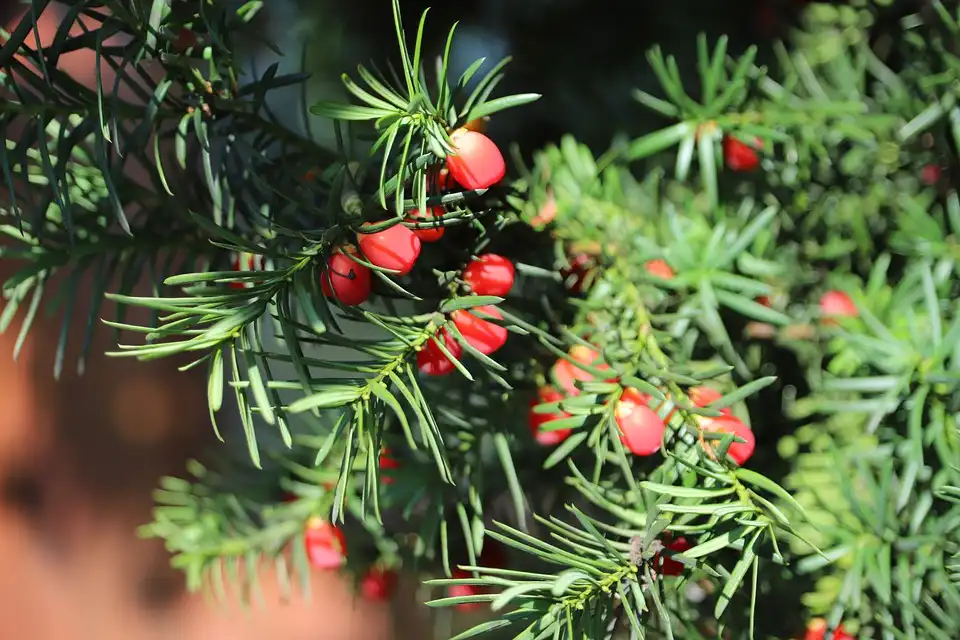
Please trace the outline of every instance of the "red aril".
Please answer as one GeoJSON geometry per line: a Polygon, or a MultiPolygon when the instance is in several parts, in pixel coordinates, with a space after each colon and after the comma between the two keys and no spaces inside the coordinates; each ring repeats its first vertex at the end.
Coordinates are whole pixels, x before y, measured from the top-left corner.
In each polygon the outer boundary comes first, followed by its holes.
{"type": "Polygon", "coordinates": [[[421,248],[421,241],[412,230],[401,224],[396,224],[383,230],[372,233],[358,233],[358,244],[366,259],[373,265],[396,272],[397,275],[406,275],[411,271],[419,255],[421,248]]]}
{"type": "Polygon", "coordinates": [[[666,261],[659,259],[655,259],[646,262],[644,265],[645,270],[652,276],[666,280],[672,279],[675,275],[673,270],[666,261]]]}
{"type": "Polygon", "coordinates": [[[547,200],[540,209],[535,217],[530,220],[530,225],[536,228],[547,225],[555,219],[558,207],[557,203],[552,191],[548,190],[547,195],[547,200]]]}
{"type": "MultiPolygon", "coordinates": [[[[553,375],[560,388],[569,395],[574,396],[580,393],[575,383],[579,380],[585,382],[593,380],[593,375],[569,361],[561,358],[554,364],[553,375]]],[[[598,370],[608,370],[612,368],[603,361],[599,352],[583,345],[574,345],[568,353],[572,360],[598,370]]],[[[605,381],[612,382],[617,378],[613,377],[605,381]]]]}
{"type": "MultiPolygon", "coordinates": [[[[723,397],[722,393],[712,388],[703,386],[698,386],[690,389],[687,393],[688,397],[695,407],[703,408],[719,400],[723,397]]],[[[732,410],[729,408],[724,408],[719,410],[722,415],[732,416],[732,410]]]]}
{"type": "MultiPolygon", "coordinates": [[[[426,375],[439,376],[451,373],[455,368],[454,364],[447,357],[436,344],[435,338],[430,338],[417,354],[417,361],[418,369],[426,375]]],[[[450,334],[446,329],[441,329],[441,334],[446,348],[458,361],[462,354],[462,347],[450,334]]]]}
{"type": "Polygon", "coordinates": [[[381,452],[379,458],[380,479],[385,484],[391,484],[395,481],[390,475],[383,472],[398,469],[400,468],[400,463],[391,456],[391,452],[388,448],[384,447],[381,452]]]}
{"type": "MultiPolygon", "coordinates": [[[[722,393],[712,388],[703,386],[693,387],[687,391],[687,396],[693,406],[703,408],[722,398],[722,393]]],[[[733,416],[731,408],[724,408],[719,410],[722,415],[729,416],[733,416]]],[[[670,421],[676,413],[676,407],[669,412],[665,419],[666,423],[670,421]]]]}
{"type": "MultiPolygon", "coordinates": [[[[235,271],[242,272],[257,270],[259,256],[249,253],[243,253],[235,254],[232,262],[232,266],[235,271]]],[[[234,281],[229,283],[230,288],[239,289],[250,287],[253,283],[250,281],[234,281]]]]}
{"type": "Polygon", "coordinates": [[[195,47],[198,43],[198,39],[195,33],[184,27],[177,32],[177,35],[173,42],[173,46],[174,50],[181,54],[186,53],[191,47],[195,47]]]}
{"type": "Polygon", "coordinates": [[[827,318],[836,317],[856,317],[860,314],[856,305],[848,294],[838,290],[832,290],[823,294],[820,300],[819,305],[823,316],[827,318]]]}
{"type": "MultiPolygon", "coordinates": [[[[735,138],[728,136],[723,139],[723,152],[725,165],[733,171],[738,172],[749,172],[755,170],[759,165],[760,161],[758,153],[754,148],[735,138]]],[[[762,143],[758,138],[755,144],[758,148],[762,143]]]]}
{"type": "Polygon", "coordinates": [[[933,186],[939,182],[942,174],[942,172],[939,166],[935,164],[927,164],[922,168],[920,177],[923,183],[928,186],[933,186]]]}
{"type": "Polygon", "coordinates": [[[338,252],[330,257],[326,269],[321,275],[321,290],[326,297],[333,297],[346,306],[353,306],[361,304],[368,299],[372,289],[371,273],[369,268],[356,262],[342,252],[338,252]]]}
{"type": "MultiPolygon", "coordinates": [[[[451,317],[455,325],[467,343],[484,355],[490,355],[502,347],[507,340],[508,332],[506,328],[482,318],[478,315],[463,309],[452,312],[451,317]]],[[[499,320],[503,318],[501,313],[495,306],[482,306],[474,308],[478,313],[499,320]]]]}
{"type": "MultiPolygon", "coordinates": [[[[430,228],[424,228],[412,229],[412,233],[423,242],[430,243],[439,241],[445,233],[445,229],[442,225],[438,224],[430,228]]],[[[425,213],[419,209],[414,209],[408,212],[408,219],[413,222],[423,222],[435,219],[444,215],[444,209],[440,206],[430,207],[425,213]]]]}
{"type": "MultiPolygon", "coordinates": [[[[727,455],[739,465],[743,465],[753,455],[756,445],[756,439],[751,429],[739,419],[729,416],[722,416],[718,418],[701,418],[699,427],[704,431],[724,433],[732,433],[745,442],[732,442],[727,451],[727,455]]],[[[713,445],[708,442],[704,441],[706,446],[713,450],[713,445]]]]}
{"type": "Polygon", "coordinates": [[[515,276],[515,268],[512,262],[506,258],[496,254],[488,253],[479,256],[466,267],[463,273],[463,280],[470,288],[472,293],[479,295],[506,296],[514,284],[515,276]]]}
{"type": "Polygon", "coordinates": [[[660,450],[666,426],[663,420],[646,403],[648,397],[634,389],[626,389],[614,409],[614,416],[621,433],[621,441],[632,454],[640,456],[652,455],[660,450]]]}
{"type": "MultiPolygon", "coordinates": [[[[505,568],[507,561],[504,547],[491,538],[486,538],[483,545],[483,549],[477,561],[478,566],[490,568],[505,568]]],[[[455,585],[447,588],[447,597],[453,597],[468,596],[488,593],[487,588],[477,585],[455,585]]],[[[487,606],[488,602],[467,603],[456,605],[457,609],[463,611],[471,611],[487,606]]],[[[455,579],[474,579],[473,573],[460,569],[454,569],[451,576],[455,579]]]]}
{"type": "Polygon", "coordinates": [[[376,567],[371,567],[361,579],[360,590],[364,598],[374,601],[384,601],[388,600],[392,597],[397,581],[397,575],[394,571],[386,570],[376,567]]]}
{"type": "MultiPolygon", "coordinates": [[[[829,626],[826,620],[822,618],[815,618],[808,624],[804,638],[804,640],[824,640],[829,626]]],[[[855,640],[853,636],[847,633],[844,629],[842,623],[833,631],[833,640],[855,640]]]]}
{"type": "Polygon", "coordinates": [[[489,116],[476,118],[464,124],[462,128],[481,133],[486,133],[489,116]]]}
{"type": "Polygon", "coordinates": [[[446,157],[447,166],[453,179],[467,190],[486,189],[502,180],[506,171],[504,158],[496,144],[482,133],[461,128],[450,134],[450,141],[455,153],[446,157]]]}
{"type": "MultiPolygon", "coordinates": [[[[665,576],[678,576],[682,574],[686,566],[666,555],[656,554],[653,558],[653,562],[655,571],[665,576]]],[[[684,537],[679,537],[674,540],[670,533],[666,533],[663,538],[663,542],[668,550],[678,553],[682,553],[693,547],[684,537]]]]}
{"type": "Polygon", "coordinates": [[[345,562],[347,550],[344,536],[340,529],[332,524],[318,517],[312,517],[307,523],[304,539],[307,556],[312,567],[327,570],[340,568],[345,562]]]}
{"type": "Polygon", "coordinates": [[[459,186],[451,176],[447,167],[436,165],[427,170],[427,183],[428,193],[432,194],[439,193],[455,189],[459,186]]]}
{"type": "Polygon", "coordinates": [[[561,270],[561,275],[569,291],[575,294],[581,293],[588,276],[591,268],[595,261],[593,257],[586,253],[579,253],[570,259],[569,266],[561,270]]]}
{"type": "MultiPolygon", "coordinates": [[[[447,588],[447,597],[461,597],[479,595],[485,593],[483,587],[476,585],[452,585],[447,588]]],[[[458,610],[464,612],[477,610],[487,605],[487,602],[469,602],[455,605],[458,610]]],[[[459,569],[455,569],[452,573],[452,578],[457,579],[470,579],[474,577],[472,573],[459,569]]]]}
{"type": "Polygon", "coordinates": [[[532,434],[538,443],[545,446],[556,446],[568,438],[572,433],[572,429],[548,430],[541,430],[545,424],[554,420],[570,417],[568,413],[560,411],[553,413],[537,413],[532,409],[537,405],[561,401],[565,396],[557,390],[551,387],[544,386],[539,389],[535,398],[530,402],[529,423],[532,434]]]}

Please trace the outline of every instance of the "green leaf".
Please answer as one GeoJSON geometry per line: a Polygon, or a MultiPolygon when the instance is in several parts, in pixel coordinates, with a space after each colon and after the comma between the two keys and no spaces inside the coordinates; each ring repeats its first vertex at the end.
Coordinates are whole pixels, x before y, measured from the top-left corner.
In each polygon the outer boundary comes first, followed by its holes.
{"type": "Polygon", "coordinates": [[[298,399],[287,408],[290,413],[300,413],[314,409],[326,409],[339,407],[347,405],[359,399],[364,387],[341,385],[328,387],[311,395],[298,399]]]}
{"type": "Polygon", "coordinates": [[[475,106],[468,113],[465,118],[467,122],[493,114],[504,110],[521,106],[534,102],[540,98],[541,94],[529,93],[506,96],[491,100],[475,106]]]}
{"type": "Polygon", "coordinates": [[[747,572],[751,567],[756,557],[756,553],[754,549],[755,545],[763,530],[759,530],[745,546],[740,558],[723,587],[714,609],[714,616],[719,619],[724,613],[742,584],[747,572]]]}
{"type": "Polygon", "coordinates": [[[326,101],[321,101],[310,107],[310,112],[314,115],[336,120],[353,121],[360,121],[375,120],[390,115],[395,112],[381,108],[369,107],[326,101]]]}
{"type": "Polygon", "coordinates": [[[514,506],[518,527],[522,530],[526,530],[526,506],[525,497],[519,481],[507,437],[502,433],[494,433],[493,438],[495,447],[506,477],[508,487],[514,506]]]}
{"type": "Polygon", "coordinates": [[[648,157],[665,150],[677,144],[685,138],[694,134],[695,130],[695,125],[685,122],[680,122],[665,129],[648,134],[630,143],[625,155],[626,160],[633,161],[648,157]]]}
{"type": "Polygon", "coordinates": [[[783,313],[740,295],[716,287],[715,292],[717,300],[725,306],[749,318],[759,321],[781,326],[788,326],[791,322],[791,318],[783,313]]]}
{"type": "Polygon", "coordinates": [[[682,552],[682,556],[692,559],[697,559],[726,548],[730,546],[743,538],[752,528],[744,526],[739,526],[733,529],[712,537],[708,540],[699,544],[691,549],[682,552]]]}
{"type": "Polygon", "coordinates": [[[735,475],[742,481],[767,491],[775,495],[782,500],[787,503],[801,515],[805,519],[808,517],[805,509],[793,496],[777,483],[754,471],[743,468],[739,468],[735,471],[735,475]]]}
{"type": "Polygon", "coordinates": [[[472,295],[470,296],[464,296],[445,299],[441,304],[438,309],[440,313],[447,314],[460,309],[469,309],[480,306],[495,306],[500,304],[505,299],[497,296],[486,296],[472,295]]]}
{"type": "Polygon", "coordinates": [[[777,380],[777,376],[767,376],[747,383],[733,391],[725,395],[720,399],[706,406],[705,408],[717,410],[730,407],[754,395],[761,390],[772,384],[777,380]]]}
{"type": "Polygon", "coordinates": [[[731,494],[735,492],[735,487],[729,487],[718,489],[706,489],[691,487],[687,487],[668,485],[647,481],[643,481],[639,483],[641,487],[645,489],[661,495],[665,495],[676,498],[703,499],[710,499],[720,497],[731,494]]]}

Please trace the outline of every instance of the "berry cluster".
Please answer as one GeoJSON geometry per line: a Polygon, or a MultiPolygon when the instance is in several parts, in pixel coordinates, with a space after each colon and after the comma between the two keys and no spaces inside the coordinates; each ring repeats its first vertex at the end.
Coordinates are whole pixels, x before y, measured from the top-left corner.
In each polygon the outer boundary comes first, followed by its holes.
{"type": "MultiPolygon", "coordinates": [[[[577,396],[582,392],[576,382],[590,382],[596,377],[586,369],[600,372],[610,370],[597,351],[583,345],[576,345],[570,349],[567,358],[558,359],[552,370],[552,377],[557,386],[542,386],[531,404],[529,419],[530,429],[539,443],[546,446],[557,446],[572,434],[570,429],[551,429],[548,424],[571,416],[559,408],[555,411],[545,413],[536,411],[539,405],[552,404],[562,405],[564,399],[577,396]]],[[[623,390],[614,407],[614,417],[621,434],[621,441],[629,453],[638,456],[650,456],[660,451],[667,426],[677,412],[675,407],[661,417],[664,402],[652,407],[655,398],[629,386],[623,390]]],[[[698,426],[702,432],[731,433],[738,438],[727,448],[727,455],[736,463],[742,465],[752,456],[756,442],[752,430],[727,408],[722,408],[719,417],[697,417],[698,426]]],[[[696,407],[707,407],[721,398],[722,394],[715,389],[699,386],[689,390],[686,395],[696,407]]],[[[716,452],[704,439],[702,443],[711,454],[716,452]]],[[[604,382],[618,382],[617,377],[609,377],[604,382]]]]}
{"type": "MultiPolygon", "coordinates": [[[[373,231],[363,231],[372,225],[366,222],[357,233],[356,244],[340,246],[331,253],[321,274],[321,290],[324,296],[348,307],[364,304],[371,296],[373,280],[370,265],[394,276],[405,276],[413,271],[424,243],[433,243],[441,240],[445,232],[442,220],[445,210],[441,205],[424,210],[412,209],[405,214],[409,223],[435,221],[435,225],[428,228],[412,228],[400,223],[373,231]]],[[[450,137],[455,153],[448,156],[444,165],[432,168],[428,173],[428,189],[438,193],[458,188],[469,190],[486,189],[502,180],[505,174],[505,162],[498,147],[481,132],[466,127],[453,132],[450,137]]],[[[483,354],[490,355],[502,347],[507,340],[507,329],[496,323],[504,318],[495,306],[481,305],[454,311],[448,317],[467,344],[483,354]]],[[[466,295],[505,297],[514,285],[515,271],[513,263],[499,255],[488,253],[477,256],[462,272],[462,292],[466,295]]],[[[311,518],[306,525],[304,540],[308,559],[314,568],[332,570],[341,568],[346,561],[347,551],[345,538],[340,528],[320,518],[311,518]]],[[[464,348],[445,327],[430,339],[417,354],[417,366],[424,375],[438,376],[452,372],[455,366],[450,358],[459,359],[464,348]]],[[[367,599],[382,601],[390,598],[397,582],[397,572],[381,566],[373,566],[360,578],[359,591],[367,599]]],[[[382,449],[378,465],[382,472],[398,470],[400,466],[388,449],[382,449]]],[[[390,474],[383,474],[384,485],[394,481],[390,474]]],[[[239,261],[235,268],[242,270],[239,261]]]]}
{"type": "MultiPolygon", "coordinates": [[[[423,243],[435,243],[443,237],[445,230],[441,220],[444,213],[443,206],[435,206],[426,211],[412,209],[406,213],[408,223],[435,221],[435,226],[428,228],[411,228],[401,223],[377,231],[357,233],[357,246],[343,246],[334,251],[329,258],[322,276],[322,291],[325,296],[335,299],[345,306],[355,306],[367,301],[372,291],[371,271],[365,262],[396,276],[404,276],[412,271],[420,254],[423,243]]],[[[506,168],[504,158],[495,143],[482,133],[461,127],[449,136],[455,153],[447,156],[445,166],[432,170],[428,182],[430,188],[440,192],[460,187],[469,191],[489,188],[504,178],[506,168]]]]}

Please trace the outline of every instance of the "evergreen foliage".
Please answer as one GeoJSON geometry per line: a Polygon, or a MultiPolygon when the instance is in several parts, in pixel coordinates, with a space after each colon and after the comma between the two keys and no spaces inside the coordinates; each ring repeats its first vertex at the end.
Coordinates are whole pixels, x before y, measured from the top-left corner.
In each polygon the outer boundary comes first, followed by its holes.
{"type": "Polygon", "coordinates": [[[313,117],[337,121],[338,150],[292,134],[264,103],[270,91],[304,82],[306,75],[239,77],[233,49],[263,3],[67,0],[67,17],[52,45],[40,49],[27,37],[47,0],[33,0],[16,30],[0,34],[3,90],[3,257],[20,265],[5,284],[0,329],[18,331],[17,352],[43,305],[64,317],[54,374],[64,371],[71,319],[85,317],[79,370],[99,323],[116,329],[119,357],[176,358],[183,369],[206,368],[211,421],[239,420],[249,457],[189,466],[189,479],[165,478],[146,535],[163,538],[193,588],[257,587],[257,567],[270,561],[288,589],[309,575],[311,526],[323,521],[344,530],[346,567],[360,577],[372,566],[421,574],[432,593],[430,607],[484,606],[492,614],[456,638],[790,638],[815,617],[827,619],[823,637],[954,639],[960,627],[960,155],[960,9],[957,2],[810,4],[803,33],[776,49],[778,66],[758,67],[755,49],[730,57],[726,39],[698,41],[698,78],[682,77],[673,57],[654,48],[647,57],[661,91],[634,93],[639,104],[670,123],[636,139],[621,138],[600,156],[569,136],[524,160],[514,153],[509,180],[486,189],[442,188],[437,173],[454,149],[451,132],[537,100],[537,94],[496,95],[507,61],[481,72],[481,60],[454,78],[447,67],[454,30],[436,61],[421,46],[425,14],[411,35],[394,0],[400,68],[361,67],[343,78],[353,102],[306,105],[313,117]],[[445,231],[442,240],[421,247],[409,275],[380,265],[363,238],[394,227],[445,231]],[[485,295],[464,272],[476,257],[490,252],[510,258],[517,276],[507,295],[485,295]],[[329,263],[336,255],[372,272],[373,296],[362,305],[341,304],[329,263]],[[640,455],[625,430],[631,410],[667,424],[657,451],[640,455]],[[57,67],[61,55],[81,48],[97,52],[97,86],[84,87],[57,67]],[[456,320],[466,310],[510,332],[502,350],[486,349],[456,320]],[[448,376],[425,375],[426,357],[452,359],[448,376]],[[442,206],[441,217],[413,221],[409,212],[442,206]],[[727,414],[750,430],[716,430],[727,414]],[[544,447],[531,432],[532,420],[555,443],[544,447]],[[92,296],[79,299],[81,281],[93,281],[92,296]],[[716,399],[700,401],[703,386],[717,391],[716,399]]]}

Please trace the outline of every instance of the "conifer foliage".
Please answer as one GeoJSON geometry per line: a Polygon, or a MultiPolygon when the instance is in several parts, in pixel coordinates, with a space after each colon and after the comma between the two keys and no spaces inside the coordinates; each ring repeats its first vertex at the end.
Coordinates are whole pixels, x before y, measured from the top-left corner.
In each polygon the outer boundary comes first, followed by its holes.
{"type": "Polygon", "coordinates": [[[429,607],[486,612],[480,623],[448,632],[458,638],[956,638],[960,616],[960,248],[960,8],[947,1],[810,3],[803,31],[777,49],[778,66],[758,67],[755,48],[733,57],[725,40],[698,40],[698,78],[681,77],[675,59],[654,48],[647,57],[662,90],[634,96],[671,123],[635,140],[620,140],[599,156],[568,136],[525,161],[503,150],[479,129],[491,115],[538,100],[537,94],[494,95],[507,63],[472,65],[458,77],[448,67],[454,28],[438,58],[422,47],[425,16],[409,34],[393,1],[400,65],[360,67],[342,78],[352,102],[309,104],[310,117],[335,121],[339,148],[329,151],[285,128],[264,102],[272,90],[305,82],[305,75],[240,77],[233,47],[263,3],[67,0],[66,21],[51,45],[39,49],[27,36],[47,0],[33,0],[18,27],[2,36],[2,257],[19,265],[4,289],[0,329],[18,332],[17,351],[44,305],[64,317],[54,372],[62,373],[72,319],[85,318],[79,369],[99,324],[116,329],[117,357],[168,358],[207,372],[210,417],[219,435],[227,420],[239,420],[249,458],[189,465],[190,478],[165,478],[146,535],[163,538],[192,588],[254,587],[263,562],[274,563],[287,589],[314,571],[349,571],[362,597],[389,598],[399,571],[418,574],[432,594],[429,607]],[[62,54],[94,50],[99,70],[95,87],[83,87],[57,67],[62,54]]]}

